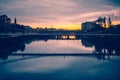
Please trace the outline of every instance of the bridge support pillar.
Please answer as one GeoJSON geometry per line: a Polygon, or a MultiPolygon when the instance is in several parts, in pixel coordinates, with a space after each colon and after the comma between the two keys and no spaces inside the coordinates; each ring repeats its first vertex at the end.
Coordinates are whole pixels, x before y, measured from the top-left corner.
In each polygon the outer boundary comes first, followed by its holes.
{"type": "Polygon", "coordinates": [[[69,35],[67,35],[67,39],[69,39],[69,35]]]}
{"type": "Polygon", "coordinates": [[[61,39],[61,35],[57,35],[56,37],[57,39],[61,39]]]}

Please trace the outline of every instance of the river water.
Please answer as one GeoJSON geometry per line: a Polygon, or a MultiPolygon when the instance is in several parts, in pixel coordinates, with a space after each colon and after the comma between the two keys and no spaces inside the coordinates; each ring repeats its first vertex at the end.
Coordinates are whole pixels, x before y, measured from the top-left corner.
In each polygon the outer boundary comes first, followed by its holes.
{"type": "Polygon", "coordinates": [[[59,39],[49,37],[45,38],[40,38],[36,37],[38,38],[32,38],[24,39],[12,40],[12,42],[10,42],[10,40],[5,42],[5,40],[0,43],[1,44],[0,51],[0,80],[91,80],[89,79],[96,80],[120,80],[119,73],[120,75],[120,69],[119,71],[120,65],[120,47],[119,49],[120,41],[119,43],[120,38],[112,37],[106,37],[108,38],[102,37],[82,37],[78,39],[77,37],[77,39],[73,37],[69,38],[69,39],[64,37],[59,39]],[[11,55],[14,54],[29,54],[27,53],[34,54],[61,54],[86,54],[86,55],[78,56],[66,56],[62,55],[54,56],[45,56],[23,55],[25,56],[17,55],[11,55]],[[92,54],[90,55],[87,54],[92,54]],[[98,54],[100,55],[95,55],[98,54]]]}

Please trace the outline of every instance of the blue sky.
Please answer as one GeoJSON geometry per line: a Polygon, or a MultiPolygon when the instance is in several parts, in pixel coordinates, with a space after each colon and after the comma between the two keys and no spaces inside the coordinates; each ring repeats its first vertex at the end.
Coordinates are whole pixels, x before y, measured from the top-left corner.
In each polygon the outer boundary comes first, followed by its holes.
{"type": "Polygon", "coordinates": [[[93,20],[100,16],[106,16],[111,15],[115,21],[120,19],[120,0],[0,0],[0,15],[5,14],[7,15],[11,18],[17,17],[18,21],[22,24],[36,26],[34,27],[41,25],[41,24],[46,25],[65,24],[77,24],[81,22],[83,22],[89,20],[93,20]]]}

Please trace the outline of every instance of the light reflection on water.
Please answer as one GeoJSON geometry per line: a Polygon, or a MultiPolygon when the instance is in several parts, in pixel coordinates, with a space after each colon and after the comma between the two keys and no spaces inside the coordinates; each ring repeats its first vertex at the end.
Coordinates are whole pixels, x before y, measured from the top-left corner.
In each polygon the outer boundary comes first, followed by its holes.
{"type": "Polygon", "coordinates": [[[92,52],[94,49],[94,47],[90,48],[91,47],[88,48],[84,46],[81,44],[81,40],[48,40],[47,42],[43,41],[36,41],[31,43],[27,45],[26,44],[26,49],[22,52],[23,51],[18,51],[18,53],[92,53],[92,52]]]}
{"type": "Polygon", "coordinates": [[[6,40],[8,42],[7,46],[5,41],[1,42],[0,45],[3,47],[0,47],[0,80],[91,80],[89,79],[96,80],[120,80],[119,74],[120,72],[119,67],[120,69],[120,51],[119,47],[120,43],[120,38],[114,38],[110,37],[106,38],[102,37],[94,38],[88,37],[84,37],[80,39],[67,39],[63,38],[56,40],[53,35],[52,37],[45,37],[41,38],[37,37],[37,39],[32,37],[33,38],[24,38],[22,39],[20,38],[14,41],[6,40]],[[31,55],[23,56],[13,56],[12,54],[17,52],[17,54],[22,53],[33,53],[31,54],[38,53],[74,53],[89,53],[93,55],[91,56],[86,55],[82,56],[56,56],[29,56],[31,55]],[[95,54],[99,54],[100,55],[95,55],[95,54]]]}

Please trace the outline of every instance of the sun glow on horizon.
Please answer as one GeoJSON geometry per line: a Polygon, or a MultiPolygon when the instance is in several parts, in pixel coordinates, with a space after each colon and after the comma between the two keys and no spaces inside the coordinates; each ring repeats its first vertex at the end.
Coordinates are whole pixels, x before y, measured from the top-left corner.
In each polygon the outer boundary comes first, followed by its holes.
{"type": "MultiPolygon", "coordinates": [[[[24,25],[27,25],[32,27],[33,28],[52,28],[59,29],[72,30],[81,30],[81,23],[77,24],[57,24],[53,25],[49,24],[45,24],[31,23],[24,23],[24,25]]],[[[115,25],[120,24],[120,23],[119,19],[118,21],[112,21],[112,24],[115,25]]]]}
{"type": "Polygon", "coordinates": [[[28,25],[32,27],[33,28],[53,28],[58,29],[71,30],[81,30],[81,23],[77,24],[57,24],[53,25],[49,24],[45,24],[31,23],[24,23],[24,25],[28,25]]]}
{"type": "Polygon", "coordinates": [[[112,24],[114,25],[118,25],[119,24],[120,26],[120,21],[113,21],[112,24]]]}

